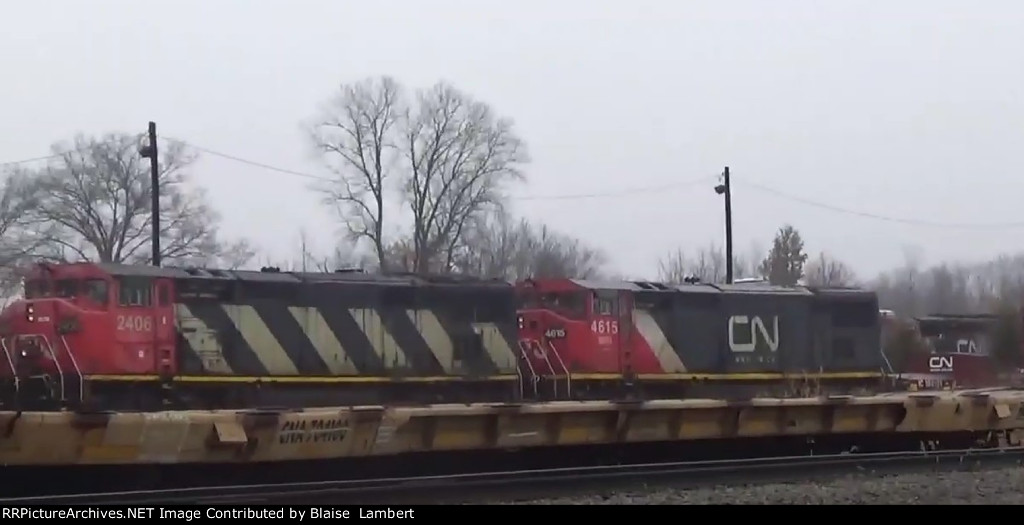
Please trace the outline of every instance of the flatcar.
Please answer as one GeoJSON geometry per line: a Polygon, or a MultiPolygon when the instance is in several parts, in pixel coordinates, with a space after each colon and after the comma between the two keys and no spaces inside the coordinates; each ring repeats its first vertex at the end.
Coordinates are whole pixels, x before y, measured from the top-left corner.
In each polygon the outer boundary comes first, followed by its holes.
{"type": "Polygon", "coordinates": [[[80,263],[35,266],[26,279],[24,299],[13,303],[0,314],[0,338],[6,363],[0,363],[4,405],[42,408],[75,405],[113,410],[274,406],[278,407],[509,400],[519,397],[515,291],[510,283],[466,278],[366,274],[358,271],[327,273],[293,273],[265,267],[261,272],[80,263]]]}
{"type": "Polygon", "coordinates": [[[527,280],[519,284],[521,344],[526,348],[526,369],[537,395],[583,397],[618,395],[646,397],[736,397],[863,393],[891,389],[882,348],[877,294],[867,290],[781,287],[758,283],[724,285],[695,283],[678,285],[648,282],[606,283],[572,279],[527,280]]]}

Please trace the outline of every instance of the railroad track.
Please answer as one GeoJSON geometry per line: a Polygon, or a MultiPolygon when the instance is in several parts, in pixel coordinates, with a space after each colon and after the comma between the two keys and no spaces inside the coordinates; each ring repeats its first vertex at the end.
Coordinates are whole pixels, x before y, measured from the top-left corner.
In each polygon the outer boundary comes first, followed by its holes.
{"type": "Polygon", "coordinates": [[[424,476],[332,481],[200,487],[146,491],[115,492],[0,499],[0,504],[207,504],[386,504],[459,503],[535,499],[584,494],[615,488],[662,485],[679,487],[803,480],[850,474],[854,472],[880,474],[932,469],[969,468],[1024,463],[1024,447],[1008,448],[823,455],[752,459],[633,464],[494,472],[440,476],[424,476]]]}

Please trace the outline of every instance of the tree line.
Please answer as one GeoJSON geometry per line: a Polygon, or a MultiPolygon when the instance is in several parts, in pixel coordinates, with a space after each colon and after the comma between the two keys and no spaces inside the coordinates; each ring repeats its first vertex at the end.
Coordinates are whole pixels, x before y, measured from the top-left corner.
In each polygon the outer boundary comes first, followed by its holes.
{"type": "MultiPolygon", "coordinates": [[[[445,81],[414,91],[386,76],[341,85],[320,106],[312,108],[305,126],[307,137],[331,175],[312,189],[336,215],[339,229],[336,245],[326,253],[313,253],[301,232],[295,256],[283,261],[262,255],[248,240],[226,238],[219,231],[220,217],[202,190],[189,184],[189,171],[200,156],[186,144],[166,140],[160,146],[159,169],[161,257],[166,264],[239,268],[258,262],[292,269],[327,270],[356,265],[372,270],[470,274],[494,278],[556,277],[615,278],[605,252],[575,237],[514,214],[508,205],[511,191],[526,182],[530,158],[526,141],[518,135],[513,120],[445,81]]],[[[82,135],[52,145],[52,156],[41,165],[4,169],[0,198],[0,277],[7,288],[17,285],[17,269],[30,260],[91,261],[146,264],[150,262],[150,178],[148,160],[139,156],[142,133],[112,133],[92,136],[82,135]]],[[[825,252],[809,253],[796,226],[783,224],[767,247],[754,243],[733,258],[736,277],[759,277],[779,285],[865,286],[878,290],[881,306],[909,316],[935,311],[960,313],[991,311],[995,304],[1024,295],[1024,255],[1007,255],[986,263],[925,265],[909,255],[904,265],[871,279],[860,279],[848,265],[825,252]]],[[[670,250],[659,260],[656,279],[680,283],[692,277],[707,283],[725,281],[725,255],[719,244],[711,244],[699,250],[670,250]]]]}

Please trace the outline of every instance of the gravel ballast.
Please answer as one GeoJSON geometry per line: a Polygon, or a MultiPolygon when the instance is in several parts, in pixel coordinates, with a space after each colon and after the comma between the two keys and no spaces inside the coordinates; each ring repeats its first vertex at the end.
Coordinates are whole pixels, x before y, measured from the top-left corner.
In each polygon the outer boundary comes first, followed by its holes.
{"type": "Polygon", "coordinates": [[[1024,504],[1024,466],[1009,466],[973,471],[946,471],[889,475],[863,473],[813,481],[751,485],[734,485],[687,489],[662,487],[620,489],[586,496],[507,502],[513,504],[640,504],[644,505],[659,504],[1015,504],[1024,504]]]}

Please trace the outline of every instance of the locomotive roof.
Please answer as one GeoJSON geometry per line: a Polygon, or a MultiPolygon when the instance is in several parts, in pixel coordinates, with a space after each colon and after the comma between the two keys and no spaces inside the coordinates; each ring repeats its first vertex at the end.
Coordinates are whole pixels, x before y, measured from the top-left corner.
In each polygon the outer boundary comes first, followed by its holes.
{"type": "Polygon", "coordinates": [[[995,324],[999,320],[997,316],[989,314],[967,315],[952,315],[932,314],[927,316],[915,317],[914,319],[920,330],[928,332],[940,332],[944,330],[981,330],[989,327],[995,324]]]}
{"type": "Polygon", "coordinates": [[[812,291],[815,295],[825,297],[831,300],[861,300],[868,297],[874,298],[878,295],[872,290],[854,287],[820,287],[812,286],[807,288],[812,291]]]}
{"type": "Polygon", "coordinates": [[[723,292],[731,293],[783,295],[808,296],[814,295],[810,289],[801,286],[797,287],[791,287],[781,286],[760,282],[750,282],[750,283],[716,284],[711,285],[723,292]]]}
{"type": "Polygon", "coordinates": [[[331,282],[360,283],[401,286],[426,286],[469,285],[511,287],[510,282],[494,279],[485,279],[459,275],[427,275],[407,273],[370,273],[357,270],[341,270],[334,272],[291,272],[274,269],[252,270],[228,270],[208,268],[184,267],[158,267],[143,265],[130,265],[114,263],[97,263],[96,267],[113,276],[131,276],[185,280],[196,279],[272,283],[302,283],[331,282]]]}
{"type": "Polygon", "coordinates": [[[729,293],[801,296],[827,296],[832,299],[843,299],[856,300],[875,296],[874,292],[866,289],[850,287],[828,287],[784,286],[774,285],[764,282],[742,282],[730,284],[712,283],[692,283],[674,284],[650,281],[612,281],[608,282],[592,280],[570,279],[572,283],[583,288],[594,290],[621,290],[633,292],[668,293],[729,293]]]}

